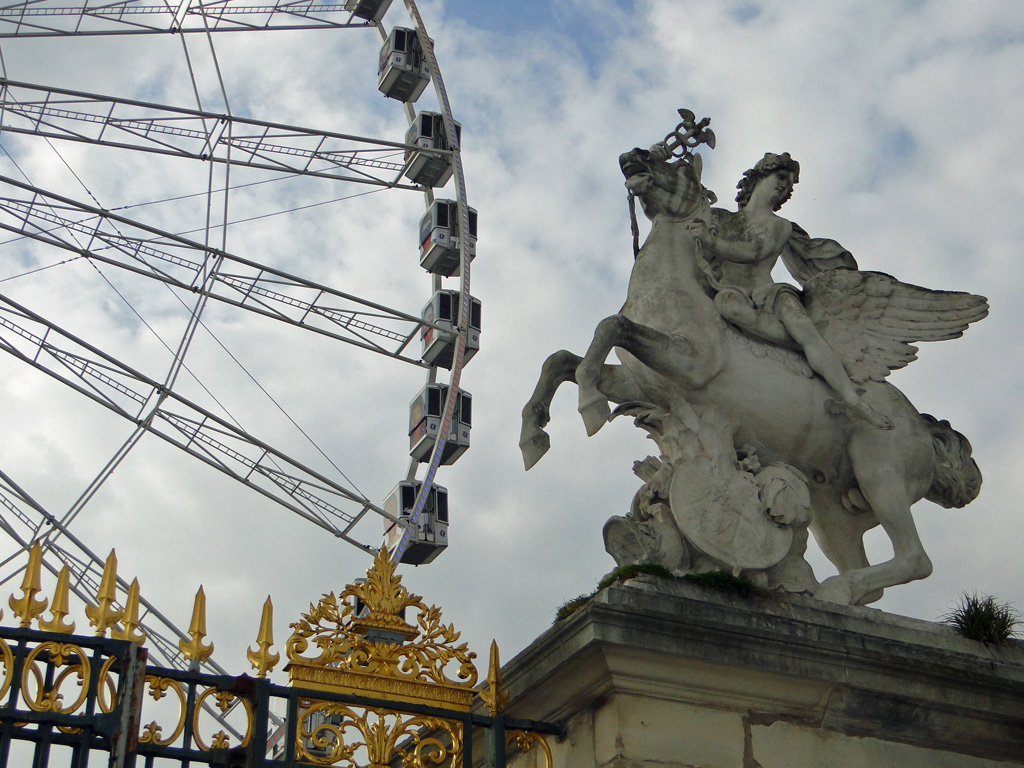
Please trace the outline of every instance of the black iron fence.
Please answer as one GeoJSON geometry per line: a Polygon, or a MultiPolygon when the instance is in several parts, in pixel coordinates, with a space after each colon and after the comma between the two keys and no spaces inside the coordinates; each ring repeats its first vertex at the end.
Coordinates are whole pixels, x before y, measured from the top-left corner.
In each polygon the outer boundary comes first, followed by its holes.
{"type": "Polygon", "coordinates": [[[282,659],[273,649],[273,612],[270,598],[265,602],[256,645],[246,653],[257,677],[201,673],[214,647],[205,641],[205,592],[197,592],[188,640],[182,637],[178,648],[191,666],[186,670],[149,666],[138,619],[139,597],[137,581],[128,589],[123,605],[117,601],[115,552],[110,554],[94,603],[84,608],[95,636],[74,635],[75,623],[68,620],[68,572],[59,573],[52,602],[40,596],[41,548],[31,548],[20,597],[12,594],[8,602],[20,627],[0,629],[0,767],[77,768],[104,763],[115,768],[166,766],[341,766],[345,768],[470,768],[484,762],[488,768],[504,768],[508,745],[527,752],[537,746],[551,768],[551,754],[543,736],[562,734],[560,725],[506,718],[497,647],[493,643],[485,683],[479,685],[475,657],[452,625],[443,623],[440,610],[404,588],[386,549],[380,550],[366,576],[336,595],[328,592],[290,627],[293,631],[285,645],[287,686],[273,684],[267,676],[282,659]],[[483,755],[474,754],[474,735],[483,729],[483,755]]]}
{"type": "Polygon", "coordinates": [[[0,629],[0,702],[0,766],[118,766],[274,766],[381,766],[469,768],[483,759],[490,768],[503,768],[506,744],[527,746],[544,735],[560,735],[561,726],[451,708],[276,684],[265,678],[217,675],[146,666],[146,650],[133,642],[24,629],[0,629]],[[474,755],[472,735],[478,729],[485,729],[484,755],[474,755]]]}

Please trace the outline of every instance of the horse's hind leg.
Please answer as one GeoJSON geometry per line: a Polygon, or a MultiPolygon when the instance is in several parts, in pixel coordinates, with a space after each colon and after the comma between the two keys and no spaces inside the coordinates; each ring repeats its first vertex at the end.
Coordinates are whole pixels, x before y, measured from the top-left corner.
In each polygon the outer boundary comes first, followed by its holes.
{"type": "MultiPolygon", "coordinates": [[[[863,539],[864,533],[878,523],[870,511],[865,511],[855,514],[849,512],[833,494],[812,493],[811,504],[814,514],[811,527],[816,542],[829,561],[836,567],[840,574],[870,567],[864,547],[863,539]]],[[[882,598],[882,589],[865,595],[859,600],[859,604],[867,604],[882,598]]]]}
{"type": "Polygon", "coordinates": [[[852,604],[863,603],[875,593],[888,587],[927,577],[932,572],[932,565],[921,543],[911,512],[911,504],[917,497],[911,497],[907,487],[919,479],[910,456],[900,457],[888,454],[904,446],[890,441],[888,451],[875,440],[855,440],[850,443],[850,454],[859,488],[891,541],[894,553],[892,559],[880,564],[851,570],[825,580],[815,593],[816,597],[833,602],[852,604]]]}

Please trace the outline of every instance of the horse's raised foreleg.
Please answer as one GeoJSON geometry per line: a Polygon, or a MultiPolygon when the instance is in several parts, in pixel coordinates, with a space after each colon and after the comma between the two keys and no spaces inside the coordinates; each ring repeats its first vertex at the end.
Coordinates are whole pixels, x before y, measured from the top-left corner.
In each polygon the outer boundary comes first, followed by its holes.
{"type": "MultiPolygon", "coordinates": [[[[526,469],[530,469],[550,448],[550,438],[543,428],[550,421],[550,405],[559,386],[566,382],[575,382],[576,371],[583,358],[564,349],[549,356],[542,366],[540,377],[533,393],[523,410],[520,443],[526,469]]],[[[603,396],[617,402],[641,399],[641,393],[629,374],[620,365],[602,365],[598,387],[603,396]]]]}
{"type": "Polygon", "coordinates": [[[649,368],[671,379],[688,379],[692,371],[692,360],[696,352],[695,344],[682,337],[670,335],[633,321],[620,314],[606,318],[599,323],[588,351],[576,370],[576,380],[579,386],[579,407],[588,435],[593,436],[610,419],[610,408],[607,397],[600,390],[602,366],[613,347],[619,347],[627,351],[649,368]]]}
{"type": "Polygon", "coordinates": [[[889,454],[908,446],[895,442],[889,444],[890,451],[880,450],[876,440],[858,440],[855,436],[850,445],[850,455],[859,488],[892,543],[894,557],[883,563],[847,571],[823,581],[814,595],[820,599],[847,604],[863,603],[875,593],[888,587],[927,577],[932,572],[932,565],[921,543],[911,511],[911,504],[917,499],[908,492],[908,488],[924,468],[912,467],[910,462],[889,454]]]}
{"type": "Polygon", "coordinates": [[[550,405],[556,391],[561,384],[568,381],[574,381],[575,371],[583,358],[566,350],[561,350],[549,356],[543,364],[538,382],[530,399],[524,407],[522,414],[522,424],[519,444],[527,471],[550,449],[550,438],[543,428],[550,420],[550,405]]]}

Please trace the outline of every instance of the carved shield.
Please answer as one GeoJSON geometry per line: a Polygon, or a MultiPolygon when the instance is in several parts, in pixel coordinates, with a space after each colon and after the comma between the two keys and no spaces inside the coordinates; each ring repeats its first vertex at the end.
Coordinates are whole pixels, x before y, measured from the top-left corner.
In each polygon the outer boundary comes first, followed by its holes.
{"type": "Polygon", "coordinates": [[[671,508],[681,533],[696,547],[736,572],[743,569],[764,569],[779,563],[790,550],[793,539],[793,529],[775,524],[763,510],[758,487],[750,473],[734,469],[730,471],[721,464],[702,456],[678,466],[671,482],[669,495],[671,508]]]}

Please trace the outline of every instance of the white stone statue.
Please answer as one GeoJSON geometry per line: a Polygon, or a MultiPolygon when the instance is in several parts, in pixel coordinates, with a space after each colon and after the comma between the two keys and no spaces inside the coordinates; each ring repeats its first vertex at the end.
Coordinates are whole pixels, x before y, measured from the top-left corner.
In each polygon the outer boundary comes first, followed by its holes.
{"type": "Polygon", "coordinates": [[[766,586],[845,604],[862,604],[878,599],[884,588],[929,576],[932,567],[917,535],[910,506],[923,497],[947,507],[963,507],[977,496],[982,481],[967,440],[945,422],[918,412],[885,376],[915,360],[914,342],[953,339],[989,311],[983,296],[918,288],[881,273],[858,271],[852,255],[832,240],[814,239],[777,213],[799,179],[799,165],[787,155],[768,154],[740,180],[737,213],[710,207],[716,197],[700,184],[701,158],[690,151],[701,142],[714,147],[714,135],[687,110],[679,110],[683,123],[650,150],[635,149],[619,158],[628,189],[653,225],[637,255],[623,309],[600,323],[584,358],[563,350],[549,357],[523,416],[521,445],[527,470],[550,448],[544,428],[555,391],[566,380],[579,384],[579,410],[591,436],[613,415],[628,414],[658,445],[660,455],[635,464],[634,470],[645,482],[627,515],[610,519],[605,527],[606,546],[618,563],[659,562],[681,573],[724,568],[766,586]],[[880,523],[893,544],[894,558],[872,566],[865,557],[862,534],[880,523]],[[840,573],[819,584],[804,558],[808,528],[840,573]],[[802,289],[774,281],[770,273],[780,257],[802,289]],[[614,347],[622,364],[605,363],[614,347]]]}

